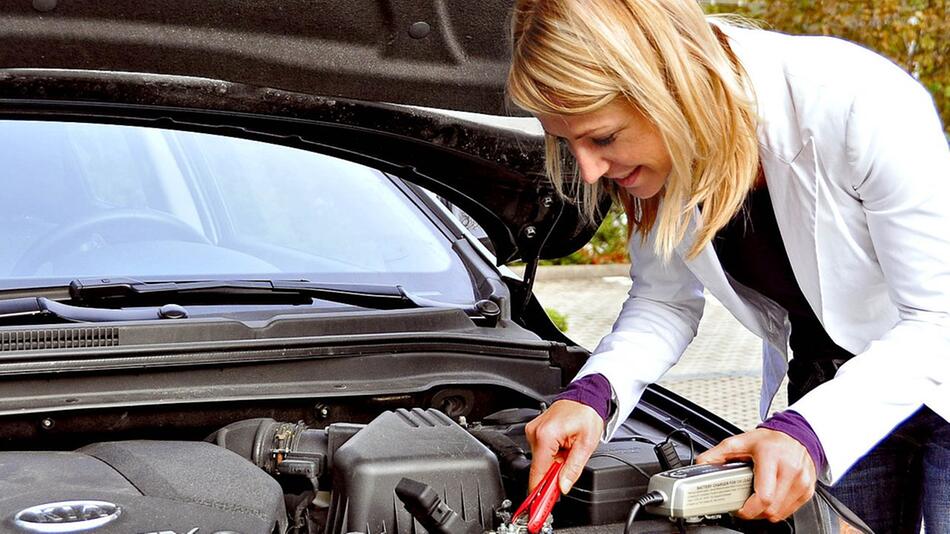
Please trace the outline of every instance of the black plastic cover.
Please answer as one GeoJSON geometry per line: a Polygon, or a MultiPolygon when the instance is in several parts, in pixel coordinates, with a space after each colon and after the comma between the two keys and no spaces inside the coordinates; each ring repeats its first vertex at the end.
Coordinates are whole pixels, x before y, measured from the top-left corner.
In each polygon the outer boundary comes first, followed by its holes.
{"type": "Polygon", "coordinates": [[[252,464],[232,452],[208,443],[161,441],[132,441],[94,444],[74,452],[0,452],[0,532],[20,532],[14,525],[14,517],[22,510],[44,504],[68,501],[103,501],[119,506],[120,512],[116,519],[96,529],[96,533],[175,532],[240,532],[244,534],[286,532],[287,524],[282,493],[277,482],[252,464]]]}
{"type": "Polygon", "coordinates": [[[571,525],[601,525],[625,521],[628,512],[632,503],[646,492],[649,479],[644,474],[651,475],[661,471],[659,463],[651,444],[633,441],[629,442],[613,442],[601,445],[592,456],[569,494],[563,497],[554,510],[556,524],[560,526],[571,525]],[[642,473],[632,466],[639,468],[642,473]]]}
{"type": "Polygon", "coordinates": [[[333,456],[333,494],[329,512],[327,534],[341,534],[351,532],[403,534],[417,533],[425,530],[410,515],[396,495],[395,488],[404,477],[429,485],[437,491],[448,506],[464,520],[477,522],[488,530],[492,528],[493,511],[504,499],[497,458],[483,445],[440,411],[417,409],[383,413],[343,445],[333,456]]]}

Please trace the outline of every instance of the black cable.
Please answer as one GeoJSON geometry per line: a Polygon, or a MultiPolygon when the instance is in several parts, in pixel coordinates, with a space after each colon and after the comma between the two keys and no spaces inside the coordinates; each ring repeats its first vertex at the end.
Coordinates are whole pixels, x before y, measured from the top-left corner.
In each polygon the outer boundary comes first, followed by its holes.
{"type": "Polygon", "coordinates": [[[650,439],[643,436],[637,435],[631,435],[633,436],[628,436],[611,440],[613,442],[639,442],[653,445],[657,445],[657,443],[650,439]]]}
{"type": "Polygon", "coordinates": [[[640,467],[625,459],[624,458],[609,452],[602,452],[598,453],[594,453],[590,458],[605,457],[610,458],[625,464],[630,467],[634,469],[648,480],[651,478],[651,475],[649,474],[640,467]]]}
{"type": "Polygon", "coordinates": [[[634,521],[636,516],[639,512],[641,505],[636,501],[631,507],[626,521],[624,530],[624,534],[631,534],[634,521]]]}
{"type": "Polygon", "coordinates": [[[624,530],[624,534],[631,534],[635,519],[642,507],[663,502],[665,499],[664,495],[658,491],[652,491],[637,499],[631,507],[630,511],[627,518],[624,530]]]}
{"type": "Polygon", "coordinates": [[[674,430],[667,434],[666,441],[669,441],[674,434],[680,434],[685,436],[690,448],[689,465],[693,465],[695,460],[695,455],[694,442],[692,437],[686,429],[681,427],[674,430]]]}

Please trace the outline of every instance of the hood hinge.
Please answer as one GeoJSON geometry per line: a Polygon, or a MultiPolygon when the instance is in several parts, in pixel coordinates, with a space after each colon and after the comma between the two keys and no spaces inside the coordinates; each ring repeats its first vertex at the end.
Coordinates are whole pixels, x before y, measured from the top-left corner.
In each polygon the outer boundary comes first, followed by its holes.
{"type": "Polygon", "coordinates": [[[523,316],[531,299],[533,287],[536,279],[537,269],[540,259],[538,254],[529,259],[526,259],[526,263],[523,276],[523,297],[518,307],[517,316],[519,317],[523,316]]]}
{"type": "Polygon", "coordinates": [[[556,202],[552,196],[545,196],[540,202],[542,209],[542,215],[544,219],[550,218],[550,223],[542,225],[530,225],[524,228],[523,236],[529,240],[533,240],[535,245],[530,251],[526,250],[523,256],[525,267],[523,278],[523,297],[518,310],[519,317],[524,314],[530,301],[542,250],[558,223],[564,210],[564,202],[556,202]],[[552,217],[547,217],[548,213],[543,213],[553,207],[556,211],[552,217]]]}

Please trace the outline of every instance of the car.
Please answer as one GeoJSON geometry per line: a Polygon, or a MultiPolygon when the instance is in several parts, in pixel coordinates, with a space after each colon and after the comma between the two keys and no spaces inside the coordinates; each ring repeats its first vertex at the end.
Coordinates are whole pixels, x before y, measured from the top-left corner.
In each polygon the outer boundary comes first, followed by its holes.
{"type": "MultiPolygon", "coordinates": [[[[653,475],[680,464],[740,429],[659,386],[652,386],[617,436],[597,450],[574,489],[553,508],[553,523],[529,524],[513,512],[525,495],[530,457],[523,429],[569,382],[589,354],[553,326],[531,290],[539,260],[567,255],[589,240],[597,226],[544,180],[542,136],[507,125],[505,97],[507,0],[455,2],[178,0],[77,2],[36,0],[0,6],[5,45],[0,53],[0,182],[4,198],[0,227],[0,530],[7,532],[236,533],[295,533],[618,532],[653,475]],[[526,264],[523,277],[505,267],[516,260],[526,264]]],[[[813,500],[785,523],[750,522],[707,512],[676,520],[646,512],[626,527],[629,532],[836,532],[862,528],[849,511],[820,489],[813,500]]]]}

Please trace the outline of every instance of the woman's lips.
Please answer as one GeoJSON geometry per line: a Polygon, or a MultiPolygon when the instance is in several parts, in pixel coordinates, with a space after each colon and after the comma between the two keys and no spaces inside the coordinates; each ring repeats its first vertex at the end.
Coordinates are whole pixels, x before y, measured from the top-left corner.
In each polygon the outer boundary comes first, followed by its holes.
{"type": "Polygon", "coordinates": [[[635,185],[640,173],[642,166],[637,165],[634,170],[625,177],[616,179],[616,183],[623,188],[629,188],[635,185]]]}

